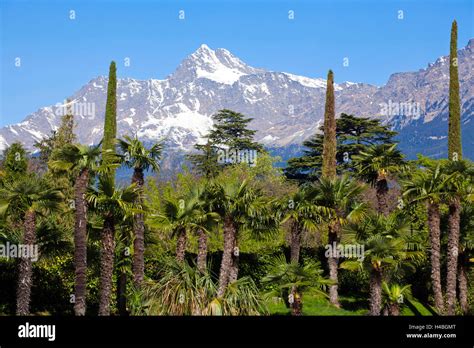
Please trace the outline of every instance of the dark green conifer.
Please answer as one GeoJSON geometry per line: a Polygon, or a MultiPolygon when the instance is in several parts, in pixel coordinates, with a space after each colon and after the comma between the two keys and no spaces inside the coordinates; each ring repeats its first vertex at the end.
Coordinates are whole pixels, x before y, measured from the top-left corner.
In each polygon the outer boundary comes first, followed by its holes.
{"type": "MultiPolygon", "coordinates": [[[[104,165],[110,164],[114,162],[116,153],[116,134],[117,130],[116,115],[117,100],[116,102],[116,88],[117,84],[116,77],[116,65],[113,60],[110,65],[108,84],[104,126],[104,132],[102,144],[102,157],[104,165]]],[[[113,177],[115,174],[115,170],[111,170],[109,174],[113,177]]]]}
{"type": "Polygon", "coordinates": [[[324,128],[323,151],[322,176],[326,178],[334,178],[336,175],[336,153],[337,151],[336,134],[335,101],[334,90],[333,72],[329,69],[327,81],[326,99],[324,119],[324,128]]]}
{"type": "Polygon", "coordinates": [[[222,109],[212,116],[214,122],[213,126],[208,135],[206,144],[197,144],[193,147],[200,152],[189,155],[187,157],[193,165],[195,172],[208,178],[213,178],[218,174],[219,170],[228,165],[234,164],[238,162],[231,159],[238,152],[249,152],[251,151],[259,153],[264,152],[263,146],[252,139],[257,131],[248,129],[248,125],[252,120],[252,118],[247,118],[243,114],[227,109],[222,109]],[[222,157],[229,157],[229,161],[224,160],[222,157]]]}
{"type": "Polygon", "coordinates": [[[16,142],[6,149],[3,154],[4,158],[3,164],[4,178],[6,180],[14,180],[21,176],[26,174],[28,166],[28,160],[26,152],[24,148],[20,142],[16,142]]]}
{"type": "Polygon", "coordinates": [[[459,89],[458,62],[457,55],[457,24],[455,19],[452,24],[451,32],[450,53],[450,61],[449,70],[450,74],[449,97],[449,121],[448,144],[448,158],[452,160],[462,160],[461,122],[461,111],[459,89]]]}
{"type": "MultiPolygon", "coordinates": [[[[109,192],[114,191],[115,181],[115,167],[109,166],[117,162],[116,153],[116,133],[117,129],[116,120],[116,87],[117,83],[116,78],[116,64],[112,61],[110,65],[104,126],[104,135],[102,143],[102,162],[107,171],[103,174],[102,181],[108,188],[109,192]]],[[[115,220],[113,211],[105,211],[103,215],[104,222],[101,237],[101,254],[100,267],[101,271],[99,285],[99,315],[107,316],[110,315],[112,284],[112,279],[114,263],[115,243],[115,220]]]]}

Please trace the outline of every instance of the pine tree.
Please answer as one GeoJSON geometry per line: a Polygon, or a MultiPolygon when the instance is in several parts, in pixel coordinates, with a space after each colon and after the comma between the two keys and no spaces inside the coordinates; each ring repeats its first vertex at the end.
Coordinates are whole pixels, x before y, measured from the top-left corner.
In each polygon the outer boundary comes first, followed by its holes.
{"type": "Polygon", "coordinates": [[[57,130],[52,131],[50,136],[44,138],[38,142],[33,145],[39,150],[40,154],[39,158],[41,167],[46,170],[48,161],[51,159],[56,159],[54,152],[62,149],[65,145],[72,144],[76,141],[76,137],[74,133],[74,116],[71,107],[71,102],[68,98],[67,103],[68,105],[66,114],[61,117],[61,122],[57,130]]]}
{"type": "Polygon", "coordinates": [[[76,141],[76,137],[74,133],[74,117],[72,109],[72,103],[68,98],[67,103],[68,105],[66,114],[61,117],[61,122],[56,133],[55,148],[61,148],[68,144],[72,144],[76,141]]]}
{"type": "Polygon", "coordinates": [[[195,144],[194,148],[200,152],[194,153],[187,156],[188,160],[193,164],[194,171],[198,174],[203,176],[208,179],[214,178],[217,174],[219,170],[217,149],[208,140],[206,144],[195,144]]]}
{"type": "Polygon", "coordinates": [[[235,164],[232,161],[228,162],[223,161],[219,158],[222,153],[227,153],[230,157],[238,151],[252,151],[263,152],[264,150],[262,145],[252,140],[257,131],[246,128],[253,118],[246,118],[243,114],[228,109],[218,110],[218,112],[212,116],[214,123],[212,128],[207,137],[208,140],[206,144],[197,144],[193,147],[200,152],[186,156],[192,163],[196,172],[208,178],[214,177],[223,166],[235,164]]]}
{"type": "Polygon", "coordinates": [[[461,126],[461,121],[460,116],[461,112],[460,108],[459,83],[458,69],[457,48],[457,22],[454,20],[452,24],[450,48],[450,63],[449,70],[450,74],[449,97],[449,123],[448,146],[448,155],[450,160],[462,160],[461,126]]]}
{"type": "MultiPolygon", "coordinates": [[[[361,152],[367,150],[369,146],[383,144],[394,144],[393,137],[397,135],[397,132],[391,131],[388,125],[382,125],[379,119],[372,119],[365,117],[357,117],[343,113],[336,121],[336,128],[337,150],[336,156],[337,164],[337,174],[355,170],[352,158],[361,152]]],[[[301,182],[312,181],[321,174],[324,131],[324,126],[319,127],[321,132],[317,134],[302,143],[305,149],[301,157],[290,158],[284,172],[287,178],[297,180],[301,182]]]]}
{"type": "Polygon", "coordinates": [[[336,138],[336,129],[335,106],[333,72],[329,69],[327,81],[326,99],[324,119],[324,128],[323,151],[322,176],[330,179],[336,177],[336,151],[337,147],[336,138]]]}
{"type": "Polygon", "coordinates": [[[227,146],[228,148],[237,149],[256,150],[260,151],[264,148],[261,145],[253,141],[253,137],[257,131],[248,129],[248,124],[254,119],[250,118],[246,118],[243,114],[228,109],[224,109],[212,116],[214,122],[214,126],[208,137],[211,144],[218,147],[223,146],[227,146]]]}

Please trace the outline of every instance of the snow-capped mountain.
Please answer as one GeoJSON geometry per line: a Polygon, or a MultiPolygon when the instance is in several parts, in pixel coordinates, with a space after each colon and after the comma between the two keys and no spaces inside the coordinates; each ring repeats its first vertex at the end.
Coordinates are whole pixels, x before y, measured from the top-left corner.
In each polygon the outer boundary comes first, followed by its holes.
{"type": "MultiPolygon", "coordinates": [[[[251,127],[258,131],[255,139],[275,148],[300,143],[317,131],[323,117],[326,80],[319,78],[311,78],[283,72],[275,72],[249,66],[225,49],[213,50],[203,44],[193,53],[184,59],[175,71],[164,80],[138,80],[130,78],[119,79],[117,88],[118,130],[119,135],[136,134],[142,139],[151,141],[165,139],[170,149],[190,150],[197,141],[201,141],[212,124],[211,115],[223,108],[232,109],[253,118],[251,127]]],[[[347,82],[335,85],[337,115],[343,112],[361,116],[380,117],[400,131],[401,147],[408,151],[413,144],[418,153],[428,149],[429,154],[440,155],[443,147],[438,145],[440,154],[432,151],[438,147],[429,143],[443,144],[447,131],[447,105],[449,78],[447,57],[441,57],[425,69],[414,72],[393,74],[386,85],[379,87],[367,84],[347,82]]],[[[76,131],[79,141],[90,144],[99,142],[102,137],[107,85],[107,77],[96,77],[69,97],[70,103],[76,122],[76,131]]],[[[32,151],[34,142],[47,135],[58,126],[61,116],[68,106],[63,102],[42,108],[26,117],[23,122],[0,128],[0,150],[16,141],[21,141],[32,151]]],[[[474,106],[473,38],[466,47],[460,50],[458,54],[465,141],[464,146],[472,150],[474,146],[473,136],[466,135],[466,129],[472,130],[472,119],[474,106]]]]}

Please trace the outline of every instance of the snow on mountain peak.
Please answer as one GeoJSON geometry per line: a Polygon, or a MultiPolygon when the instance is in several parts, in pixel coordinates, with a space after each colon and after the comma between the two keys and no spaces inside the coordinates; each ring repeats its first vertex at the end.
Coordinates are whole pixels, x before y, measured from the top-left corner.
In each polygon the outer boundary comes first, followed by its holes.
{"type": "Polygon", "coordinates": [[[284,73],[288,78],[296,82],[297,82],[306,87],[315,88],[326,88],[327,83],[325,79],[319,78],[310,78],[302,76],[292,74],[288,73],[284,73]]]}
{"type": "MultiPolygon", "coordinates": [[[[122,78],[117,80],[117,114],[118,134],[136,134],[148,142],[165,138],[169,149],[178,149],[190,150],[195,143],[200,141],[212,125],[211,115],[221,108],[230,108],[254,118],[250,127],[257,130],[256,140],[272,146],[285,146],[289,144],[299,144],[305,139],[313,135],[324,116],[326,80],[322,78],[311,78],[288,73],[254,68],[246,64],[227,50],[221,48],[214,50],[204,44],[184,59],[175,71],[166,80],[122,78]]],[[[334,86],[337,93],[337,112],[372,117],[380,117],[381,105],[394,102],[401,103],[412,100],[419,102],[427,100],[420,116],[385,114],[384,121],[392,123],[399,132],[414,132],[405,126],[423,116],[425,122],[441,122],[443,113],[446,108],[446,90],[449,80],[446,64],[431,64],[427,69],[417,72],[393,74],[386,85],[379,87],[362,83],[343,82],[334,86]]],[[[73,112],[77,121],[75,131],[79,141],[86,144],[98,143],[102,136],[103,122],[107,93],[108,76],[99,76],[83,86],[68,99],[78,107],[73,112]]],[[[27,116],[23,122],[0,128],[0,150],[20,139],[30,151],[35,151],[34,142],[47,135],[59,125],[61,115],[57,110],[67,102],[62,101],[57,105],[45,107],[27,116]]],[[[472,95],[472,51],[473,39],[468,46],[458,51],[461,81],[464,89],[462,104],[468,106],[463,117],[468,121],[469,99],[472,95]]]]}
{"type": "Polygon", "coordinates": [[[223,84],[231,85],[238,80],[242,76],[257,73],[263,70],[253,68],[247,65],[227,50],[221,48],[213,51],[208,45],[202,44],[195,52],[190,55],[183,61],[175,72],[171,77],[183,77],[192,74],[194,78],[204,78],[223,84]]]}

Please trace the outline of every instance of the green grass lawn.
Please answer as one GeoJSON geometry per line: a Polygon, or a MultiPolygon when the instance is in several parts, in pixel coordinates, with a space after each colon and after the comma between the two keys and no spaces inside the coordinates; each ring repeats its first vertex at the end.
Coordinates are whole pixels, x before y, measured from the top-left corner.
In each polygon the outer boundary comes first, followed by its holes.
{"type": "MultiPolygon", "coordinates": [[[[314,316],[357,316],[366,314],[367,310],[364,306],[364,301],[354,298],[342,297],[340,298],[341,308],[338,308],[330,304],[328,300],[317,294],[308,293],[303,295],[303,315],[314,316]]],[[[282,299],[278,301],[271,301],[268,305],[269,312],[273,315],[290,315],[290,310],[285,305],[282,299]]]]}
{"type": "MultiPolygon", "coordinates": [[[[340,296],[341,309],[330,304],[328,300],[320,295],[312,293],[308,293],[303,295],[303,315],[312,316],[357,316],[366,315],[368,311],[368,300],[360,298],[340,296]]],[[[421,303],[415,300],[411,300],[407,305],[402,307],[401,315],[408,316],[422,315],[427,316],[432,315],[432,311],[421,303]]],[[[285,305],[282,299],[274,300],[267,304],[268,309],[271,315],[289,315],[290,311],[285,305]]]]}

